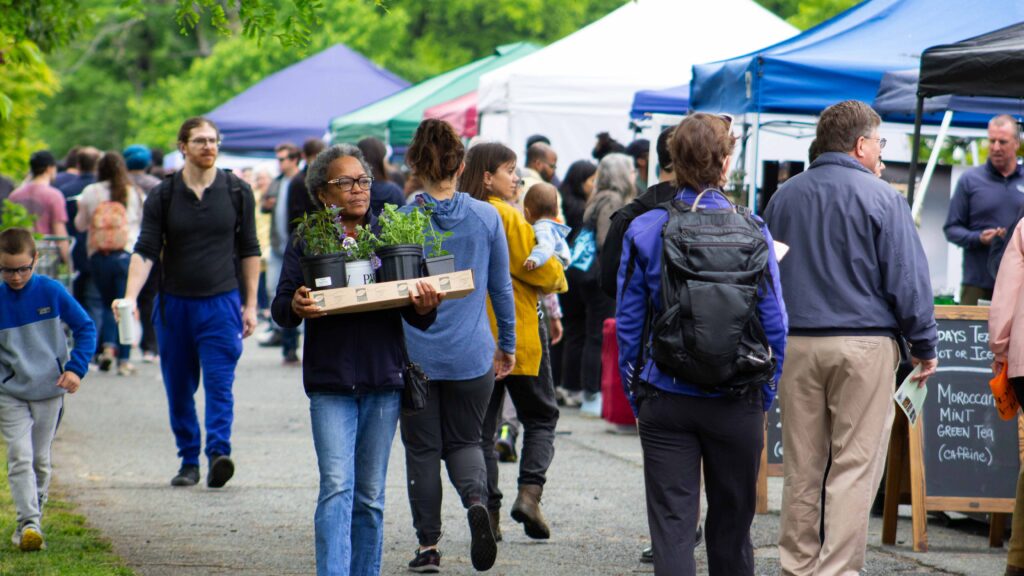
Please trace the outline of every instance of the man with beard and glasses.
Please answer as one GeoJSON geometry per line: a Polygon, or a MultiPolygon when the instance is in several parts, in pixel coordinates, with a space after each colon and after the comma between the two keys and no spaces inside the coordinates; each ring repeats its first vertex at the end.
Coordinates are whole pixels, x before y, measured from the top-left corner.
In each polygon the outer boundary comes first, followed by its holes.
{"type": "Polygon", "coordinates": [[[172,486],[191,486],[198,483],[201,432],[194,399],[201,373],[205,392],[206,454],[209,460],[207,486],[220,489],[234,474],[230,438],[233,415],[233,386],[235,370],[242,351],[242,339],[252,334],[257,324],[256,302],[260,252],[255,229],[255,201],[250,187],[239,178],[215,167],[221,136],[213,121],[200,117],[187,119],[178,132],[178,147],[186,162],[182,170],[166,178],[146,199],[140,236],[132,256],[124,298],[114,301],[115,314],[124,300],[134,309],[138,295],[158,259],[162,269],[155,319],[163,378],[169,405],[170,421],[182,463],[178,473],[171,481],[172,486]]]}

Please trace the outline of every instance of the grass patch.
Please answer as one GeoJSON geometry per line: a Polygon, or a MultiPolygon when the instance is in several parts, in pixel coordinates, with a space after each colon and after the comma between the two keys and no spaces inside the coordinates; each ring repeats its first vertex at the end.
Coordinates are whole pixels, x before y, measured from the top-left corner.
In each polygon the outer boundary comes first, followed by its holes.
{"type": "MultiPolygon", "coordinates": [[[[122,560],[113,553],[111,545],[94,529],[86,525],[85,517],[75,513],[75,506],[61,499],[51,488],[50,498],[45,508],[42,525],[47,545],[47,550],[28,553],[22,552],[13,546],[10,537],[16,526],[16,516],[7,478],[6,458],[0,468],[0,575],[37,576],[135,576],[134,571],[127,567],[122,560]]],[[[6,446],[0,441],[0,455],[6,455],[6,446]]]]}

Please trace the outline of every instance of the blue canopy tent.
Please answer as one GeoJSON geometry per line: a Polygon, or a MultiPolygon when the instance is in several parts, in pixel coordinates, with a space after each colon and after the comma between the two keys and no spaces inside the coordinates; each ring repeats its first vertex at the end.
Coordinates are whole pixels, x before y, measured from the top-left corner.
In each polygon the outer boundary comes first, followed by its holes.
{"type": "MultiPolygon", "coordinates": [[[[945,111],[953,111],[957,112],[952,121],[953,125],[976,127],[985,126],[992,116],[1000,114],[1010,114],[1016,116],[1024,116],[1024,91],[1019,98],[1002,98],[994,97],[953,95],[949,94],[926,98],[923,105],[922,122],[927,123],[940,123],[945,111]]],[[[883,75],[877,95],[871,106],[887,121],[910,123],[914,122],[919,79],[919,69],[888,72],[883,75]]]]}
{"type": "Polygon", "coordinates": [[[689,109],[690,87],[689,83],[677,86],[656,90],[642,90],[635,93],[630,115],[634,119],[639,119],[652,114],[664,114],[685,115],[689,109]]]}
{"type": "Polygon", "coordinates": [[[816,114],[831,104],[848,99],[873,101],[885,71],[918,67],[921,52],[928,47],[951,42],[1024,20],[1024,3],[1019,0],[987,0],[983,4],[958,0],[867,0],[829,20],[790,39],[744,56],[718,62],[694,66],[691,84],[691,105],[694,110],[737,113],[764,112],[816,114]]]}
{"type": "Polygon", "coordinates": [[[340,43],[273,74],[220,106],[208,115],[218,126],[222,133],[224,150],[237,151],[272,151],[277,144],[289,142],[299,145],[308,138],[323,136],[331,119],[359,108],[406,88],[409,82],[374,64],[358,53],[340,43]]]}

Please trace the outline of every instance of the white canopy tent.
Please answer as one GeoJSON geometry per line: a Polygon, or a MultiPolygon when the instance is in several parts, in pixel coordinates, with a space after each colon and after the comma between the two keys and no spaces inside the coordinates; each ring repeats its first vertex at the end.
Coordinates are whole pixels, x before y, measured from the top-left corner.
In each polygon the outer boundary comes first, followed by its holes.
{"type": "Polygon", "coordinates": [[[632,140],[628,121],[634,93],[641,89],[657,89],[689,82],[692,65],[741,55],[788,38],[798,30],[751,0],[633,0],[592,24],[532,54],[482,76],[479,89],[480,135],[484,139],[504,142],[521,155],[527,138],[534,133],[548,136],[559,155],[559,167],[564,170],[573,161],[589,157],[598,132],[607,131],[624,145],[632,140]]]}

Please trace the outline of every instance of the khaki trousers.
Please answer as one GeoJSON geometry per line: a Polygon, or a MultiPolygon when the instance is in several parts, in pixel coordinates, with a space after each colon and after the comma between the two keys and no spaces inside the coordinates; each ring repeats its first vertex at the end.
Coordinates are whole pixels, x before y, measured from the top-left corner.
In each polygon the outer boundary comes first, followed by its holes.
{"type": "Polygon", "coordinates": [[[864,564],[869,512],[881,478],[894,414],[893,392],[899,353],[893,338],[878,336],[808,337],[793,336],[788,339],[784,369],[779,390],[783,435],[784,484],[779,545],[782,573],[787,576],[846,576],[858,574],[864,564]],[[825,542],[820,541],[821,491],[830,445],[832,453],[832,464],[825,486],[825,542]]]}

